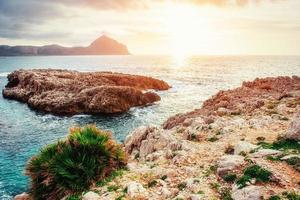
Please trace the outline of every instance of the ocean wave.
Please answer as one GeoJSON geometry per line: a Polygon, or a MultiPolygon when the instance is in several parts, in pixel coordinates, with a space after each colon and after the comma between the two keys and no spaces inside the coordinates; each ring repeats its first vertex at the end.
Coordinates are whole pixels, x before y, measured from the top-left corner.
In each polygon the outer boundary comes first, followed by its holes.
{"type": "Polygon", "coordinates": [[[10,72],[0,72],[0,77],[6,77],[9,73],[10,72]]]}

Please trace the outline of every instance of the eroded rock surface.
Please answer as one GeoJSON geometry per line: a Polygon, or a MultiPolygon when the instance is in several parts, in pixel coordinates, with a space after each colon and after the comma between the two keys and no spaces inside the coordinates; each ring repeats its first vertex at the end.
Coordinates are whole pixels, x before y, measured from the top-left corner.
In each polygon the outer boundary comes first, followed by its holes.
{"type": "Polygon", "coordinates": [[[171,87],[163,81],[148,77],[142,76],[105,72],[82,72],[62,70],[41,69],[35,70],[18,70],[8,75],[8,83],[3,91],[3,97],[25,102],[32,108],[42,111],[55,114],[73,114],[86,113],[90,114],[105,113],[119,113],[128,111],[131,107],[148,105],[161,99],[155,92],[143,92],[146,90],[166,90],[171,87]]]}

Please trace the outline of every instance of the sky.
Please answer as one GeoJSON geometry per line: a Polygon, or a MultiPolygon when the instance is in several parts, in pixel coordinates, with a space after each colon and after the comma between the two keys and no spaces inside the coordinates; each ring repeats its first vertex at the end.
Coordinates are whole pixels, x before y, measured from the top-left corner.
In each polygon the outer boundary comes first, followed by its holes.
{"type": "Polygon", "coordinates": [[[103,34],[107,35],[127,45],[129,51],[133,54],[141,54],[156,55],[160,54],[185,55],[300,55],[300,0],[0,0],[0,44],[13,45],[37,45],[58,44],[66,46],[87,46],[94,40],[103,34]]]}

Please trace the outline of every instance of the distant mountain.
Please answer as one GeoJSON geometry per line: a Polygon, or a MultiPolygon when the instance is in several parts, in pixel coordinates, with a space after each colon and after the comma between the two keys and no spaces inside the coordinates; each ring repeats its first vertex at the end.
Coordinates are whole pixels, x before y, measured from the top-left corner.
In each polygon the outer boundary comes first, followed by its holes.
{"type": "Polygon", "coordinates": [[[89,46],[85,47],[65,47],[58,45],[33,46],[14,46],[0,45],[0,56],[23,56],[46,55],[128,55],[129,52],[126,46],[107,36],[103,35],[92,42],[89,46]]]}

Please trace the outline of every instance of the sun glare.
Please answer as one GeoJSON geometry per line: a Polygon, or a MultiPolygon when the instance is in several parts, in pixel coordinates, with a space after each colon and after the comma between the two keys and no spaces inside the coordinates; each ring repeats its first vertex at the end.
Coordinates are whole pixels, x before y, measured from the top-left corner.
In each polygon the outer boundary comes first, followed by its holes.
{"type": "Polygon", "coordinates": [[[166,6],[164,23],[167,30],[166,30],[169,36],[172,55],[180,62],[182,62],[188,56],[195,53],[199,47],[197,46],[202,42],[209,38],[210,25],[208,17],[205,17],[205,13],[201,13],[199,9],[190,5],[180,4],[170,4],[166,6]]]}

